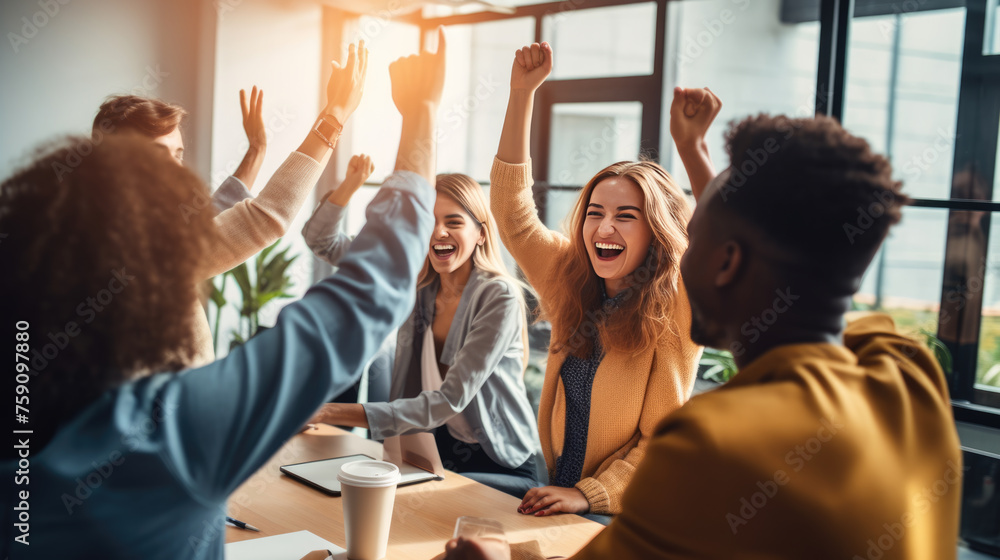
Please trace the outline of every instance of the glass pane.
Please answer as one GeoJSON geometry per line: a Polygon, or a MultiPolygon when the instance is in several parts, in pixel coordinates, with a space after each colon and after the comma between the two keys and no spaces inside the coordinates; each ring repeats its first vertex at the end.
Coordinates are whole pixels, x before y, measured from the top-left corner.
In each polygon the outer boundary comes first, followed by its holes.
{"type": "Polygon", "coordinates": [[[904,191],[910,196],[924,198],[949,198],[964,34],[965,8],[858,18],[853,19],[850,35],[845,99],[844,124],[851,132],[867,139],[876,151],[887,155],[893,163],[896,177],[904,182],[904,191]]]}
{"type": "Polygon", "coordinates": [[[814,114],[820,22],[786,23],[780,19],[781,11],[776,4],[765,10],[742,1],[724,0],[669,2],[667,19],[666,84],[663,103],[662,142],[663,163],[682,187],[689,188],[688,178],[673,147],[669,134],[669,112],[674,86],[693,87],[709,86],[722,100],[723,106],[708,136],[710,153],[717,164],[724,167],[728,161],[724,148],[723,134],[728,128],[730,122],[763,112],[809,118],[814,114]]]}
{"type": "Polygon", "coordinates": [[[488,181],[504,118],[509,87],[509,73],[515,50],[531,42],[534,35],[534,18],[518,18],[478,24],[449,26],[447,30],[449,47],[447,60],[446,77],[438,124],[438,168],[440,172],[465,173],[481,181],[488,181]]]}
{"type": "Polygon", "coordinates": [[[987,4],[985,28],[984,30],[983,55],[993,55],[1000,54],[1000,24],[1000,0],[988,0],[987,4]]]}
{"type": "Polygon", "coordinates": [[[551,189],[547,190],[545,223],[547,227],[552,230],[568,233],[568,229],[564,227],[566,224],[566,220],[569,215],[579,196],[580,189],[551,189]]]}
{"type": "Polygon", "coordinates": [[[922,338],[937,333],[946,240],[949,228],[947,210],[906,207],[903,212],[902,222],[890,230],[890,235],[866,272],[861,288],[854,298],[854,308],[879,310],[892,316],[901,332],[922,338]]]}
{"type": "Polygon", "coordinates": [[[984,273],[985,279],[981,286],[972,281],[968,282],[969,304],[975,304],[975,299],[982,299],[982,314],[980,326],[979,346],[976,379],[977,383],[1000,389],[1000,244],[1000,215],[994,213],[991,220],[990,233],[990,243],[987,261],[975,263],[974,273],[984,273]],[[977,286],[981,288],[981,296],[977,297],[977,286]]]}
{"type": "Polygon", "coordinates": [[[552,110],[549,172],[548,179],[551,184],[562,185],[582,186],[599,171],[614,162],[625,160],[636,160],[639,156],[642,104],[638,102],[605,102],[601,103],[554,103],[552,110]]]}
{"type": "MultiPolygon", "coordinates": [[[[399,57],[417,53],[419,46],[419,29],[411,25],[391,22],[371,16],[361,16],[356,35],[349,40],[365,39],[369,52],[369,64],[363,101],[351,119],[345,134],[354,153],[362,152],[371,155],[375,170],[370,180],[379,181],[390,174],[394,168],[401,127],[401,117],[392,101],[388,65],[399,57]]],[[[352,211],[360,209],[362,216],[366,203],[352,202],[351,207],[352,211]]],[[[347,161],[340,161],[340,173],[346,172],[347,161]]]]}
{"type": "Polygon", "coordinates": [[[555,60],[552,77],[556,79],[601,77],[652,74],[653,69],[656,8],[655,2],[638,4],[558,12],[543,18],[543,39],[553,45],[555,60]]]}

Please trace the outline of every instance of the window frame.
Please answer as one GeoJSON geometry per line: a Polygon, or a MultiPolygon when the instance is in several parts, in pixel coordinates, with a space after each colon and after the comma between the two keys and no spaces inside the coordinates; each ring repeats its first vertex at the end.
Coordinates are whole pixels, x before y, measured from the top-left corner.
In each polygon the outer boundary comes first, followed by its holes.
{"type": "MultiPolygon", "coordinates": [[[[984,198],[974,198],[971,181],[953,181],[949,198],[919,198],[912,201],[914,207],[933,208],[948,212],[987,211],[984,226],[988,233],[992,213],[1000,211],[1000,202],[992,201],[1000,119],[1000,54],[983,55],[989,0],[929,0],[916,9],[923,11],[966,6],[966,19],[952,170],[974,170],[989,186],[984,198]]],[[[536,111],[531,130],[535,201],[542,221],[547,221],[547,191],[579,190],[577,186],[549,184],[548,179],[552,108],[556,103],[639,101],[642,105],[640,150],[659,162],[660,147],[668,2],[689,0],[652,0],[656,7],[653,71],[651,75],[549,80],[536,92],[536,111]]],[[[882,0],[790,0],[782,5],[782,20],[792,23],[819,19],[820,27],[815,104],[815,112],[843,120],[850,30],[854,17],[893,13],[894,3],[882,0]]],[[[979,307],[971,306],[966,311],[975,314],[975,346],[960,349],[954,344],[946,343],[953,356],[954,373],[949,381],[955,420],[1000,428],[1000,392],[975,386],[982,308],[981,300],[979,307]]],[[[400,19],[421,27],[421,44],[438,25],[471,24],[530,16],[535,18],[535,42],[541,42],[543,18],[555,13],[651,2],[651,0],[568,0],[516,7],[511,13],[484,12],[427,18],[418,13],[400,19]]],[[[970,247],[960,239],[947,238],[945,258],[987,259],[990,239],[980,247],[970,247]]],[[[941,302],[944,310],[946,287],[958,281],[945,266],[941,302]]]]}

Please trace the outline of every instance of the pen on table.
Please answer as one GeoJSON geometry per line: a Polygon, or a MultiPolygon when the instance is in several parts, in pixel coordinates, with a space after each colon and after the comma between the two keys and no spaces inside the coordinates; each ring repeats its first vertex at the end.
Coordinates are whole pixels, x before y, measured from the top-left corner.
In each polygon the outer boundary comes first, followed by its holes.
{"type": "Polygon", "coordinates": [[[238,527],[239,528],[259,532],[261,530],[247,523],[238,520],[228,516],[226,516],[226,521],[238,527]]]}

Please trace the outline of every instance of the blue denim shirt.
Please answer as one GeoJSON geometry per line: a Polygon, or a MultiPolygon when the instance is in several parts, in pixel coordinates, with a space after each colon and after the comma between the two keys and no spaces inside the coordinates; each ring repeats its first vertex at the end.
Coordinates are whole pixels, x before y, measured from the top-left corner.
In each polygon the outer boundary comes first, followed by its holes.
{"type": "MultiPolygon", "coordinates": [[[[267,461],[302,426],[322,403],[357,380],[362,368],[392,329],[404,320],[414,305],[415,280],[425,258],[433,223],[434,190],[414,173],[398,172],[389,178],[367,210],[367,223],[352,244],[337,273],[313,286],[302,299],[283,308],[275,327],[260,334],[222,359],[198,369],[145,376],[106,392],[63,427],[44,448],[31,448],[29,547],[13,541],[12,496],[4,495],[0,557],[45,559],[86,556],[107,559],[223,559],[225,505],[229,495],[267,461]]],[[[0,476],[13,481],[16,462],[0,462],[0,476]]]]}

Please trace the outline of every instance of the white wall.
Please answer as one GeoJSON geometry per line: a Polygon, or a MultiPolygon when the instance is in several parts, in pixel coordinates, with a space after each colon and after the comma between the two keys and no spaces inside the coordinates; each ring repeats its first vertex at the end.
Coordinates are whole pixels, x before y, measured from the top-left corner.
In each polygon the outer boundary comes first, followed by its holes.
{"type": "Polygon", "coordinates": [[[7,176],[28,157],[39,143],[69,133],[88,135],[98,107],[108,95],[126,93],[155,96],[183,105],[193,116],[185,125],[188,165],[207,177],[209,153],[207,120],[198,119],[208,109],[199,91],[212,86],[199,80],[200,67],[212,63],[214,16],[210,3],[193,0],[177,0],[168,3],[151,0],[62,0],[50,2],[49,14],[35,1],[7,2],[0,4],[0,19],[5,40],[0,49],[0,71],[5,78],[0,86],[4,125],[0,130],[0,176],[7,176]]]}

